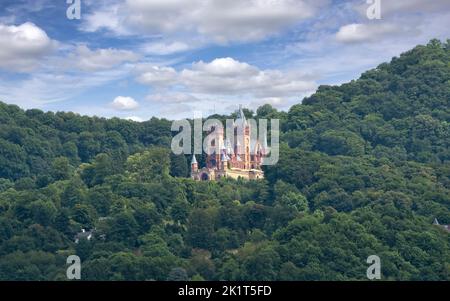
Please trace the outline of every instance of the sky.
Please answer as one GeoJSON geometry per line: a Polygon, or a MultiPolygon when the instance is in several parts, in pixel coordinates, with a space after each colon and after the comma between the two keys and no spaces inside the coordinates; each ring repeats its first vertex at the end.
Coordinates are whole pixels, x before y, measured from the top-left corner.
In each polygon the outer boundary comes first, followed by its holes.
{"type": "Polygon", "coordinates": [[[356,79],[364,72],[420,44],[425,44],[434,37],[443,40],[450,38],[450,0],[167,0],[0,0],[0,101],[18,105],[25,109],[37,108],[46,111],[72,111],[83,115],[126,118],[138,121],[147,120],[153,116],[173,119],[193,117],[194,112],[201,112],[205,116],[215,113],[231,113],[241,104],[253,110],[267,103],[281,110],[287,110],[315,91],[319,85],[337,85],[356,79]],[[80,2],[80,19],[68,18],[76,12],[71,5],[80,2]]]}

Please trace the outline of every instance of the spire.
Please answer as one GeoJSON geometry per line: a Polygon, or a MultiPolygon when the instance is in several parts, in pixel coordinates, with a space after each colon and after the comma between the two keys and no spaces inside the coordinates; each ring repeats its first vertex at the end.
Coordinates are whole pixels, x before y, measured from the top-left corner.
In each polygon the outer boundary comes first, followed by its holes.
{"type": "Polygon", "coordinates": [[[191,165],[193,164],[197,164],[197,159],[196,161],[195,153],[192,158],[191,165]]]}
{"type": "Polygon", "coordinates": [[[222,141],[221,146],[221,150],[222,152],[226,152],[227,151],[226,142],[224,141],[222,141]]]}
{"type": "Polygon", "coordinates": [[[233,154],[233,152],[234,152],[230,141],[227,137],[226,142],[226,148],[227,154],[233,154]]]}
{"type": "Polygon", "coordinates": [[[267,137],[267,132],[264,132],[264,135],[262,143],[262,147],[265,152],[268,150],[267,137]]]}
{"type": "Polygon", "coordinates": [[[221,160],[223,162],[229,161],[228,160],[228,158],[225,153],[222,153],[221,160]]]}
{"type": "Polygon", "coordinates": [[[261,148],[261,143],[258,141],[257,140],[254,144],[254,147],[252,148],[254,153],[257,154],[260,152],[262,147],[261,148]]]}
{"type": "Polygon", "coordinates": [[[238,118],[239,119],[241,120],[242,124],[242,125],[246,125],[247,122],[246,119],[245,115],[243,111],[242,105],[239,105],[238,118]]]}
{"type": "Polygon", "coordinates": [[[439,223],[437,219],[438,218],[435,218],[433,224],[434,225],[439,225],[439,223]]]}

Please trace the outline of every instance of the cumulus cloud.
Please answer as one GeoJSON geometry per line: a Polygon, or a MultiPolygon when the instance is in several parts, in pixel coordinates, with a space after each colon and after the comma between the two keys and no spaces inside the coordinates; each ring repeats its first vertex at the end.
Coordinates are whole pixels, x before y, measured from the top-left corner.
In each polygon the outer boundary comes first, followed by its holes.
{"type": "Polygon", "coordinates": [[[226,42],[232,40],[245,41],[262,39],[279,31],[295,24],[314,15],[318,6],[324,2],[322,1],[280,0],[276,1],[270,0],[234,0],[230,1],[209,1],[207,5],[197,15],[198,26],[197,30],[201,33],[211,37],[220,42],[226,42]]]}
{"type": "Polygon", "coordinates": [[[163,86],[167,87],[180,85],[195,93],[202,93],[226,95],[234,95],[247,93],[255,95],[259,97],[276,97],[295,94],[314,89],[316,85],[314,81],[302,75],[293,73],[285,73],[278,70],[262,70],[247,63],[238,61],[228,57],[229,58],[219,58],[207,63],[201,61],[193,63],[191,68],[184,69],[178,72],[173,67],[147,67],[139,66],[138,70],[142,72],[137,78],[139,82],[153,86],[163,86]]]}
{"type": "Polygon", "coordinates": [[[424,0],[409,0],[381,1],[381,20],[369,20],[365,14],[370,4],[362,3],[354,0],[354,5],[349,6],[359,13],[359,21],[351,24],[345,24],[339,28],[335,35],[336,40],[343,43],[371,43],[373,44],[387,42],[398,44],[399,43],[407,43],[412,46],[411,40],[417,43],[424,43],[428,42],[422,37],[433,38],[448,38],[448,12],[450,8],[450,1],[446,0],[436,0],[432,1],[424,0]],[[441,22],[441,28],[431,28],[430,23],[435,24],[441,22]]]}
{"type": "Polygon", "coordinates": [[[140,104],[131,97],[118,96],[112,101],[111,106],[114,108],[118,110],[134,110],[138,108],[140,104]]]}
{"type": "Polygon", "coordinates": [[[102,30],[107,30],[119,35],[127,35],[131,33],[123,27],[122,23],[126,15],[120,15],[120,13],[124,8],[123,4],[114,4],[110,2],[106,5],[104,5],[93,12],[89,14],[83,14],[83,22],[80,27],[83,31],[90,32],[94,32],[102,30]]]}
{"type": "Polygon", "coordinates": [[[218,58],[209,63],[201,61],[193,64],[191,69],[185,69],[181,71],[180,75],[182,83],[193,91],[199,93],[206,93],[227,95],[252,94],[260,98],[269,97],[292,96],[315,88],[315,82],[309,79],[302,79],[303,75],[275,70],[262,70],[246,63],[237,61],[231,58],[218,58]]]}
{"type": "Polygon", "coordinates": [[[56,42],[50,39],[44,30],[32,23],[28,22],[17,26],[0,24],[0,68],[11,71],[18,71],[23,72],[32,70],[37,66],[42,58],[50,53],[54,48],[56,42]]]}
{"type": "MultiPolygon", "coordinates": [[[[426,0],[397,0],[393,1],[381,1],[381,12],[383,17],[389,17],[396,14],[406,14],[410,13],[417,14],[435,12],[440,12],[445,11],[450,9],[450,1],[446,0],[432,0],[434,1],[426,0]]],[[[368,5],[366,4],[358,3],[358,5],[355,5],[355,9],[365,16],[368,5]]]]}
{"type": "Polygon", "coordinates": [[[121,64],[125,62],[133,62],[139,59],[140,56],[131,51],[114,49],[113,48],[92,50],[85,45],[79,45],[76,49],[75,53],[72,57],[78,68],[84,71],[93,71],[106,70],[121,64]]]}
{"type": "Polygon", "coordinates": [[[178,79],[178,74],[176,70],[172,67],[156,66],[145,64],[141,64],[137,66],[136,71],[139,75],[137,78],[138,82],[156,87],[161,86],[167,86],[175,83],[178,79]]]}
{"type": "Polygon", "coordinates": [[[315,15],[319,8],[327,4],[329,0],[229,0],[225,1],[205,0],[194,0],[190,1],[180,0],[129,0],[113,5],[109,4],[86,16],[81,29],[88,31],[95,31],[105,29],[120,35],[138,31],[142,33],[153,35],[186,32],[205,36],[220,43],[226,43],[232,41],[253,41],[265,38],[315,15]]]}
{"type": "Polygon", "coordinates": [[[142,83],[164,91],[149,95],[146,99],[154,103],[183,103],[218,102],[218,100],[232,102],[238,99],[247,99],[247,102],[253,100],[253,104],[271,103],[280,106],[286,104],[285,98],[289,99],[296,98],[314,91],[317,86],[316,82],[304,74],[289,72],[283,72],[279,70],[262,70],[255,66],[228,57],[216,59],[210,62],[199,61],[192,64],[190,68],[186,68],[178,71],[170,67],[161,67],[139,66],[138,68],[141,73],[137,79],[142,83]]]}
{"type": "Polygon", "coordinates": [[[376,23],[366,24],[355,23],[342,26],[336,34],[336,38],[339,42],[350,43],[360,42],[375,41],[382,39],[384,37],[392,35],[403,34],[409,30],[405,29],[398,25],[388,23],[374,24],[376,23]]]}

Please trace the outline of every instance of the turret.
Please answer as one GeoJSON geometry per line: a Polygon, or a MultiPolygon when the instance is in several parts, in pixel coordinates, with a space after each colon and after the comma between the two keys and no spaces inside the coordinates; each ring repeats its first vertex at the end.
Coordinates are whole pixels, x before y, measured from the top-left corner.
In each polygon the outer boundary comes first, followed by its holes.
{"type": "Polygon", "coordinates": [[[239,105],[239,108],[237,116],[238,122],[239,120],[242,124],[242,126],[244,129],[246,125],[247,127],[247,121],[245,115],[243,111],[242,105],[239,105]]]}
{"type": "Polygon", "coordinates": [[[198,170],[198,163],[196,159],[195,154],[194,154],[192,158],[191,165],[191,171],[193,172],[197,172],[198,170]]]}
{"type": "Polygon", "coordinates": [[[262,155],[264,156],[268,155],[269,151],[267,141],[267,134],[268,133],[264,132],[263,141],[262,140],[261,151],[262,155]]]}
{"type": "Polygon", "coordinates": [[[224,170],[228,168],[228,161],[229,157],[224,153],[222,153],[221,158],[221,169],[224,170]]]}
{"type": "Polygon", "coordinates": [[[227,137],[226,142],[226,151],[228,155],[233,155],[234,153],[234,152],[233,148],[229,139],[227,137]]]}

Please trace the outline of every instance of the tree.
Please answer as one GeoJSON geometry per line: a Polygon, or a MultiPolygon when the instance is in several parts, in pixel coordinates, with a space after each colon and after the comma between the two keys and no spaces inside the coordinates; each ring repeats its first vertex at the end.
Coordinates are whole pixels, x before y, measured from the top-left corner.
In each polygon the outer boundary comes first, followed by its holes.
{"type": "Polygon", "coordinates": [[[110,239],[124,242],[128,245],[133,246],[136,242],[138,231],[138,225],[135,219],[132,214],[125,212],[115,215],[111,228],[110,233],[107,233],[107,237],[110,239]]]}
{"type": "Polygon", "coordinates": [[[326,153],[330,155],[346,155],[355,156],[362,155],[365,150],[365,145],[364,140],[354,133],[347,131],[343,131],[329,130],[321,135],[317,145],[317,149],[326,153]]]}
{"type": "Polygon", "coordinates": [[[90,185],[94,186],[100,184],[104,182],[106,177],[113,175],[115,170],[114,167],[114,163],[113,159],[108,155],[103,153],[97,155],[94,160],[93,167],[94,171],[93,172],[93,176],[90,185]]]}
{"type": "Polygon", "coordinates": [[[56,208],[52,202],[39,200],[30,204],[30,208],[33,219],[35,222],[40,224],[44,226],[46,226],[50,225],[53,221],[57,212],[56,208]]]}
{"type": "Polygon", "coordinates": [[[161,148],[151,148],[141,153],[139,153],[131,156],[127,159],[126,166],[127,171],[129,172],[131,177],[139,182],[144,182],[149,181],[153,179],[158,179],[166,177],[169,175],[169,171],[170,161],[167,149],[161,148]]]}
{"type": "Polygon", "coordinates": [[[169,281],[186,281],[188,280],[188,276],[186,270],[180,267],[176,267],[178,268],[173,268],[170,272],[167,279],[169,281]]]}
{"type": "Polygon", "coordinates": [[[255,245],[247,244],[244,248],[252,249],[251,253],[250,253],[244,257],[243,262],[244,276],[246,280],[270,281],[276,279],[278,268],[280,262],[280,258],[278,254],[272,246],[265,244],[259,245],[255,245]]]}
{"type": "Polygon", "coordinates": [[[305,212],[309,209],[307,200],[306,199],[302,194],[293,192],[288,192],[282,196],[277,205],[288,207],[290,209],[299,212],[305,212]]]}
{"type": "Polygon", "coordinates": [[[81,238],[78,242],[75,247],[76,254],[80,257],[81,261],[83,262],[87,261],[87,260],[91,255],[94,247],[92,242],[89,240],[85,238],[81,238]]]}
{"type": "Polygon", "coordinates": [[[190,244],[193,248],[198,248],[207,249],[211,248],[212,240],[214,233],[214,221],[213,217],[207,210],[201,209],[193,209],[188,219],[187,230],[187,239],[190,244]]]}
{"type": "Polygon", "coordinates": [[[15,180],[28,175],[29,173],[29,167],[25,164],[26,160],[26,154],[20,146],[16,144],[11,143],[5,140],[0,138],[0,166],[2,167],[0,170],[0,178],[9,178],[15,180]]]}
{"type": "Polygon", "coordinates": [[[208,279],[213,279],[215,272],[215,265],[211,258],[211,253],[205,250],[194,249],[192,252],[192,256],[189,260],[189,274],[194,275],[199,275],[203,277],[201,278],[208,279]]]}
{"type": "Polygon", "coordinates": [[[70,222],[69,215],[67,211],[68,210],[60,210],[55,217],[54,222],[54,226],[58,231],[67,235],[68,234],[71,232],[69,226],[70,228],[70,222]]]}
{"type": "Polygon", "coordinates": [[[65,180],[69,179],[71,171],[71,169],[69,161],[66,157],[58,157],[53,161],[52,168],[52,175],[54,179],[58,181],[61,180],[65,180]]]}
{"type": "Polygon", "coordinates": [[[189,213],[189,204],[186,200],[177,199],[173,204],[170,209],[170,214],[174,221],[178,223],[185,223],[188,217],[189,213]]]}
{"type": "Polygon", "coordinates": [[[73,220],[79,223],[84,227],[91,228],[95,219],[95,210],[90,206],[83,204],[76,204],[73,209],[72,208],[71,215],[73,220]]]}
{"type": "Polygon", "coordinates": [[[188,174],[188,163],[186,159],[185,155],[175,155],[171,152],[170,159],[170,175],[174,177],[186,177],[188,174]]]}

